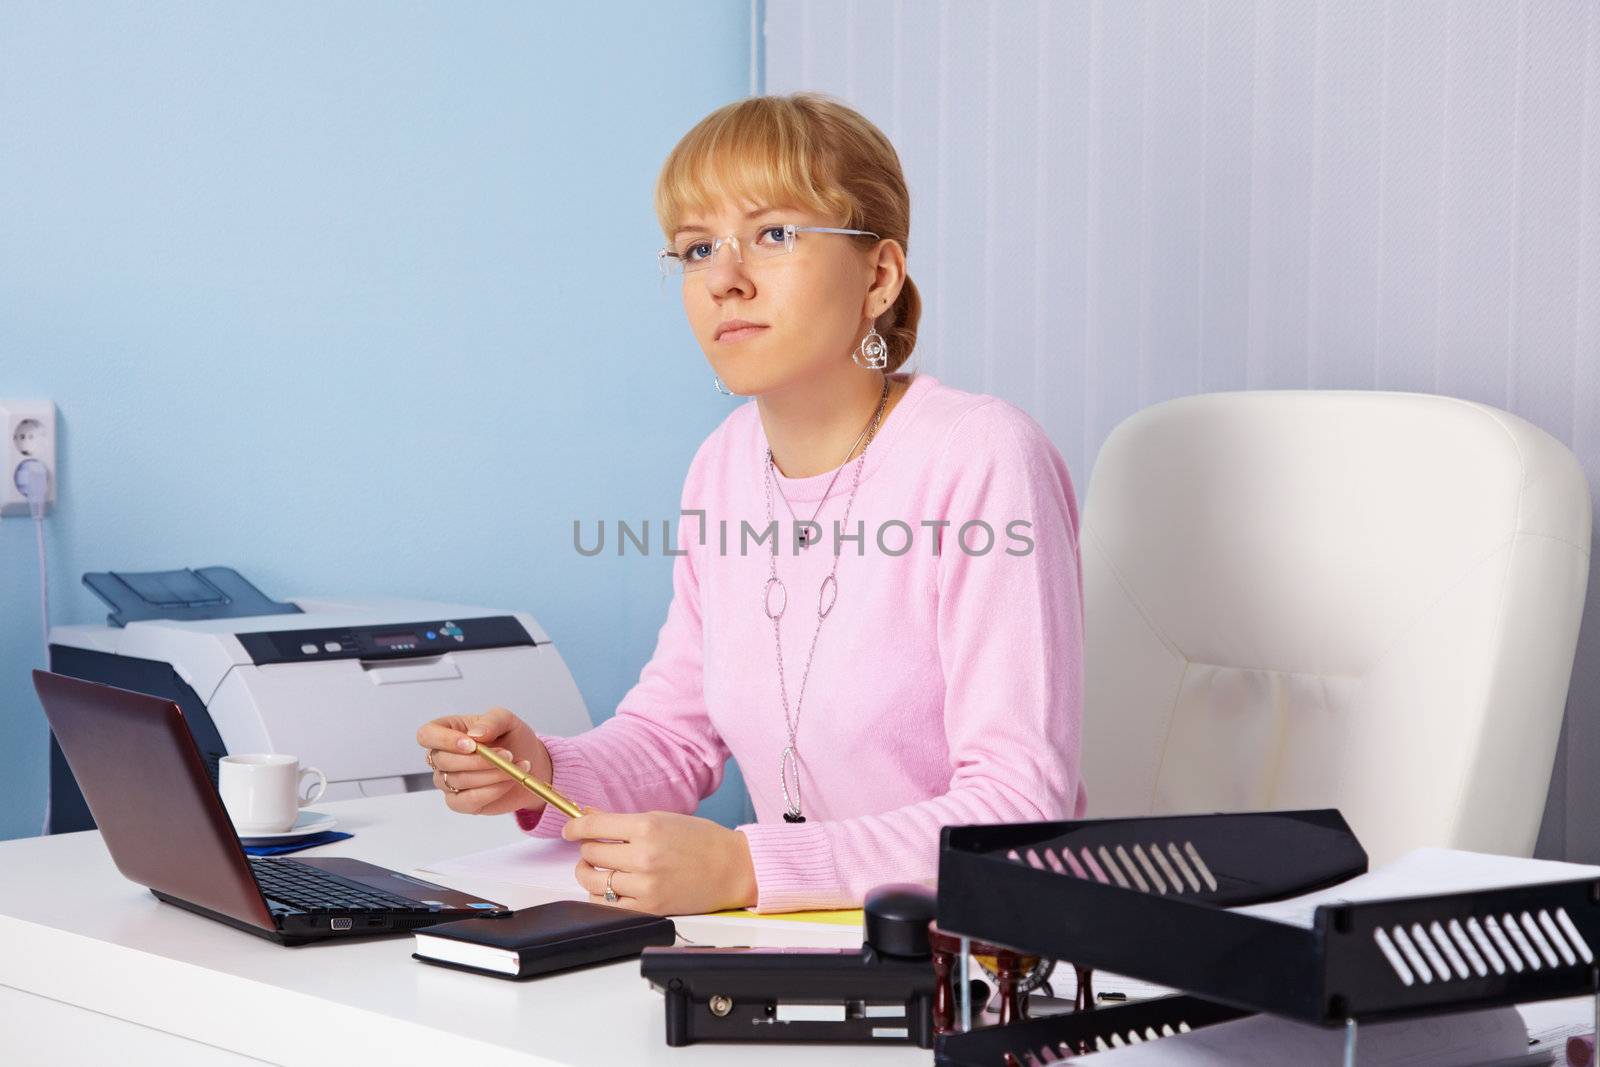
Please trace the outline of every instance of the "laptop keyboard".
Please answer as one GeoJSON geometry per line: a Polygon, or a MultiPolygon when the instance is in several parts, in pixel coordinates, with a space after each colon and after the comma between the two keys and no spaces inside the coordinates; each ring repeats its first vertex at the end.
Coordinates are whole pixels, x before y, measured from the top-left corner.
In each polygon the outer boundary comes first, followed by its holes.
{"type": "Polygon", "coordinates": [[[251,858],[251,866],[264,897],[305,912],[350,911],[394,911],[428,913],[435,910],[414,900],[383,892],[361,883],[345,879],[315,867],[292,860],[251,858]]]}

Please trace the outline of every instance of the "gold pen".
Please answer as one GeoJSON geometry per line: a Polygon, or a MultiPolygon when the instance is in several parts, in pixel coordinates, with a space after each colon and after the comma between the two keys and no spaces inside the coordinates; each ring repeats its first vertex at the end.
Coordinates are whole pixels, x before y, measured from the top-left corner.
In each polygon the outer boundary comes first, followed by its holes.
{"type": "Polygon", "coordinates": [[[487,746],[475,741],[477,754],[488,760],[526,788],[570,817],[576,818],[582,814],[582,810],[575,804],[549,785],[540,781],[505,760],[487,746]]]}

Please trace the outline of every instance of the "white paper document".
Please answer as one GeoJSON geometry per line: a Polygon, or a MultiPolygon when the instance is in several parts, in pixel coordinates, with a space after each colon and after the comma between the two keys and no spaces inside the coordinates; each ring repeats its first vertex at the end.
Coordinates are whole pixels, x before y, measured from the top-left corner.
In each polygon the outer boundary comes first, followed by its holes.
{"type": "Polygon", "coordinates": [[[1566,1052],[1567,1040],[1572,1037],[1595,1033],[1595,998],[1587,996],[1525,1004],[1517,1006],[1529,1031],[1530,1048],[1544,1048],[1555,1052],[1554,1064],[1558,1067],[1568,1067],[1566,1052]]]}
{"type": "Polygon", "coordinates": [[[1600,876],[1600,867],[1580,864],[1502,856],[1439,848],[1418,848],[1373,871],[1323,890],[1277,902],[1239,907],[1231,910],[1308,928],[1312,926],[1315,910],[1318,905],[1485,890],[1600,876]]]}
{"type": "MultiPolygon", "coordinates": [[[[1578,998],[1513,1008],[1508,1007],[1358,1026],[1358,1062],[1363,1065],[1478,1067],[1564,1063],[1565,1036],[1592,1030],[1592,1000],[1578,998]]],[[[1323,890],[1282,901],[1234,908],[1238,912],[1309,928],[1319,905],[1467,892],[1600,876],[1600,867],[1435,848],[1419,848],[1369,873],[1323,890]]],[[[1173,1064],[1183,1067],[1264,1067],[1294,1063],[1339,1064],[1346,1035],[1342,1028],[1326,1028],[1265,1015],[1255,1016],[1101,1052],[1081,1062],[1112,1065],[1173,1064]]]]}
{"type": "MultiPolygon", "coordinates": [[[[1346,1034],[1342,1028],[1326,1028],[1275,1017],[1257,1015],[1076,1058],[1072,1062],[1120,1067],[1148,1064],[1175,1067],[1283,1067],[1287,1065],[1336,1065],[1341,1062],[1346,1034]]],[[[1357,1062],[1364,1067],[1481,1067],[1552,1062],[1548,1050],[1529,1051],[1525,1021],[1514,1006],[1481,1011],[1359,1026],[1357,1033],[1357,1062]]]]}
{"type": "Polygon", "coordinates": [[[588,900],[588,894],[576,880],[575,869],[580,856],[580,843],[558,838],[528,838],[499,848],[433,862],[418,869],[422,872],[452,878],[485,879],[512,885],[547,890],[571,899],[588,900]]]}

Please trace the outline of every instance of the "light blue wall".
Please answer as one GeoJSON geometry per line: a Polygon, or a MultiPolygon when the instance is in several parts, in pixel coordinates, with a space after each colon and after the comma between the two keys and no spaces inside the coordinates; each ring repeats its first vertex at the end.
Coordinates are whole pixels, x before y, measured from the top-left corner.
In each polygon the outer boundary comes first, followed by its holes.
{"type": "MultiPolygon", "coordinates": [[[[60,410],[61,501],[46,526],[55,623],[96,621],[104,610],[79,582],[83,571],[233,564],[271,595],[381,593],[530,609],[558,642],[596,719],[608,717],[649,656],[670,595],[670,560],[660,555],[584,558],[572,548],[572,520],[670,518],[693,448],[727,411],[670,288],[657,285],[652,183],[670,146],[705,113],[748,92],[751,18],[748,0],[579,4],[6,4],[0,7],[0,396],[47,396],[60,410]]],[[[33,537],[27,520],[4,520],[0,538],[0,838],[36,833],[43,813],[48,738],[27,675],[42,660],[33,537]]],[[[735,777],[704,811],[725,821],[740,815],[743,790],[735,777]]]]}

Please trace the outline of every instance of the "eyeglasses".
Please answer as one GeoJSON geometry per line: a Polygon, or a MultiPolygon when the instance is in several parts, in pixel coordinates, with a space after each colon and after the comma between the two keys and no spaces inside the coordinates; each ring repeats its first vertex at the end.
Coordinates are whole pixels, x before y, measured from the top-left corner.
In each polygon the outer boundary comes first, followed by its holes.
{"type": "Polygon", "coordinates": [[[747,233],[743,240],[732,234],[716,238],[686,237],[675,247],[662,248],[658,253],[658,262],[662,276],[698,272],[707,269],[723,246],[730,244],[738,262],[745,263],[747,254],[752,261],[760,262],[791,254],[796,242],[796,235],[802,233],[822,233],[861,236],[877,238],[878,234],[863,230],[786,224],[769,224],[747,233]]]}

